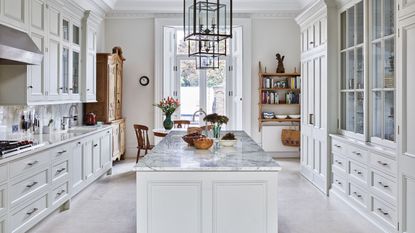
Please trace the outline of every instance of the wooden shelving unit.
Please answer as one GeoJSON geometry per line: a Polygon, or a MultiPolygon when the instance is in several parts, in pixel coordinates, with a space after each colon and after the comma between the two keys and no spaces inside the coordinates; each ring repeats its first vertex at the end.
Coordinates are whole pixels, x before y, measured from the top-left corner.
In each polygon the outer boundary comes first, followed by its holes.
{"type": "Polygon", "coordinates": [[[292,92],[296,94],[300,94],[301,90],[298,86],[293,87],[288,83],[288,79],[300,77],[300,73],[295,72],[291,73],[268,73],[262,72],[260,67],[259,78],[259,86],[258,90],[259,96],[259,116],[258,120],[259,124],[259,131],[261,131],[263,123],[275,122],[278,123],[284,122],[293,123],[299,123],[302,119],[289,119],[291,118],[283,119],[277,119],[275,118],[271,119],[267,119],[263,118],[263,114],[264,106],[269,110],[272,106],[272,111],[277,115],[293,115],[282,112],[281,107],[290,108],[295,108],[289,113],[294,113],[300,115],[300,104],[298,103],[289,104],[285,103],[285,100],[281,100],[280,94],[284,94],[288,92],[292,92]],[[273,103],[263,103],[263,93],[266,92],[278,93],[279,97],[280,103],[277,104],[273,103]],[[264,79],[269,78],[274,80],[275,82],[280,81],[286,81],[289,87],[264,87],[264,79]]]}

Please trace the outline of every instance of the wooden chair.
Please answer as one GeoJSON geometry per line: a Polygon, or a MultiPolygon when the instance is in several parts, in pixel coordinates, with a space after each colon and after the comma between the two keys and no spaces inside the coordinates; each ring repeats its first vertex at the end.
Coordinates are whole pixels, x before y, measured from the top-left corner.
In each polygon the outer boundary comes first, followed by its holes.
{"type": "Polygon", "coordinates": [[[145,155],[147,155],[149,149],[150,150],[154,148],[154,146],[152,145],[150,145],[150,143],[148,135],[148,127],[143,125],[135,124],[134,125],[134,129],[136,134],[137,140],[137,147],[138,151],[137,152],[137,156],[136,163],[137,163],[140,157],[140,154],[141,150],[145,150],[145,155]]]}
{"type": "Polygon", "coordinates": [[[174,128],[188,128],[188,126],[189,126],[191,122],[188,120],[176,120],[172,121],[174,122],[174,128]]]}

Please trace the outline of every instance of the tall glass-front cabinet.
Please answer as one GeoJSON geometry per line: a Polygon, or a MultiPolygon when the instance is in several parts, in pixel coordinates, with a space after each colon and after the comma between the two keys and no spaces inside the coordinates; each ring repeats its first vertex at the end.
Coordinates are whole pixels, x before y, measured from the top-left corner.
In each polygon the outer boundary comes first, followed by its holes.
{"type": "Polygon", "coordinates": [[[330,194],[338,196],[348,204],[352,206],[386,232],[398,232],[398,185],[397,176],[398,170],[396,138],[396,88],[395,62],[396,32],[395,28],[397,4],[395,0],[362,0],[360,1],[348,1],[338,9],[339,27],[338,56],[339,62],[339,107],[338,134],[331,135],[331,153],[332,169],[330,194]]]}

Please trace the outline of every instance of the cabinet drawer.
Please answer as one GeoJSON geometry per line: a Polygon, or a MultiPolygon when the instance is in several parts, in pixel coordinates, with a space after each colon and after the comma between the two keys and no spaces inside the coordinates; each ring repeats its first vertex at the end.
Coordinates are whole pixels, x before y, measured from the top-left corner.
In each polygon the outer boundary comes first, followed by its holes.
{"type": "Polygon", "coordinates": [[[16,161],[10,163],[10,177],[14,177],[19,175],[27,171],[37,168],[41,167],[44,164],[49,162],[49,155],[50,155],[48,151],[44,151],[46,152],[41,152],[16,161]]]}
{"type": "Polygon", "coordinates": [[[336,173],[333,173],[333,186],[335,187],[343,193],[346,194],[347,192],[347,186],[346,179],[345,177],[340,175],[336,173]]]}
{"type": "MultiPolygon", "coordinates": [[[[6,204],[8,200],[7,199],[7,184],[0,186],[0,216],[1,216],[7,212],[7,204],[6,204]]],[[[0,232],[1,233],[1,230],[0,232]]]]}
{"type": "Polygon", "coordinates": [[[366,191],[353,183],[352,181],[350,184],[349,182],[349,197],[354,201],[366,209],[368,206],[368,195],[366,191]]]}
{"type": "Polygon", "coordinates": [[[347,151],[346,148],[346,144],[337,140],[333,139],[332,140],[332,147],[331,145],[332,152],[336,152],[341,154],[346,155],[347,151]]]}
{"type": "Polygon", "coordinates": [[[371,156],[370,162],[372,167],[380,170],[381,171],[391,175],[396,176],[397,169],[397,165],[396,161],[393,160],[385,157],[384,156],[372,153],[371,156]]]}
{"type": "Polygon", "coordinates": [[[350,158],[357,161],[364,163],[367,163],[368,161],[368,152],[364,150],[354,146],[350,146],[349,144],[348,148],[348,152],[347,153],[349,157],[350,158]]]}
{"type": "Polygon", "coordinates": [[[347,172],[347,162],[346,158],[342,156],[337,154],[333,154],[333,166],[336,167],[344,172],[347,172]]]}
{"type": "Polygon", "coordinates": [[[47,201],[47,194],[44,195],[40,197],[41,198],[36,199],[23,207],[12,212],[10,218],[9,217],[10,223],[10,228],[11,232],[19,232],[24,230],[19,228],[23,228],[27,229],[28,225],[32,225],[37,221],[36,217],[42,214],[48,208],[47,201]]]}
{"type": "Polygon", "coordinates": [[[48,182],[48,169],[46,168],[40,172],[34,174],[21,180],[17,180],[13,182],[10,186],[10,190],[9,194],[10,202],[12,206],[16,205],[23,201],[29,196],[39,190],[47,186],[48,182]]]}
{"type": "Polygon", "coordinates": [[[69,184],[70,183],[66,182],[61,185],[60,185],[54,189],[53,189],[51,198],[52,198],[53,205],[59,204],[60,201],[69,197],[68,194],[69,193],[68,190],[69,184]]]}
{"type": "Polygon", "coordinates": [[[386,177],[385,175],[381,175],[377,172],[376,171],[372,171],[372,177],[371,181],[372,181],[371,185],[372,187],[379,195],[384,196],[385,199],[390,199],[395,202],[396,202],[397,198],[397,185],[396,181],[386,177]]]}
{"type": "Polygon", "coordinates": [[[356,179],[361,182],[365,185],[367,185],[368,172],[367,168],[360,164],[356,162],[352,161],[350,161],[350,168],[349,172],[350,176],[356,179]]]}
{"type": "Polygon", "coordinates": [[[70,148],[70,144],[66,144],[68,145],[63,145],[52,149],[51,151],[51,155],[53,160],[57,159],[66,158],[69,156],[70,148]]]}
{"type": "Polygon", "coordinates": [[[54,164],[52,168],[52,182],[56,182],[59,179],[67,175],[68,175],[68,160],[65,160],[65,161],[58,163],[54,164]]]}
{"type": "Polygon", "coordinates": [[[391,206],[383,201],[382,201],[376,197],[372,196],[372,206],[371,211],[374,216],[379,219],[394,227],[396,226],[397,221],[397,217],[396,210],[391,206]]]}
{"type": "Polygon", "coordinates": [[[0,183],[2,183],[6,181],[7,181],[8,177],[8,168],[7,164],[5,165],[0,166],[0,183]]]}

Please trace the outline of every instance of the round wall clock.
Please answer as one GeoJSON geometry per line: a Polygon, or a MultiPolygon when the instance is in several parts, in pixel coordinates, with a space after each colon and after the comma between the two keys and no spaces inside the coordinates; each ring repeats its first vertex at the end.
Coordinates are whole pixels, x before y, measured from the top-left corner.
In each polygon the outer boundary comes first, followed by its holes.
{"type": "Polygon", "coordinates": [[[139,81],[140,85],[145,86],[147,86],[149,83],[149,78],[147,76],[143,76],[141,77],[140,77],[139,81]]]}

